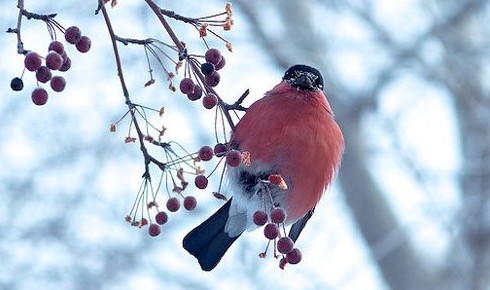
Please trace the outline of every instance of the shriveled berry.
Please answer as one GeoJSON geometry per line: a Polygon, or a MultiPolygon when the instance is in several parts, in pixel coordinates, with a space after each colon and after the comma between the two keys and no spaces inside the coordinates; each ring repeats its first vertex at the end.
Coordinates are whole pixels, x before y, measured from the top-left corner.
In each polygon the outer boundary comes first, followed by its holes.
{"type": "Polygon", "coordinates": [[[65,79],[61,76],[55,76],[51,78],[50,85],[54,92],[59,92],[63,91],[66,85],[66,83],[65,79]]]}
{"type": "Polygon", "coordinates": [[[207,109],[211,109],[217,105],[218,101],[218,99],[216,95],[212,93],[210,93],[205,96],[204,95],[202,102],[203,100],[203,106],[207,109]]]}
{"type": "Polygon", "coordinates": [[[208,183],[208,178],[206,176],[202,175],[197,175],[195,178],[194,183],[195,181],[195,186],[200,189],[205,189],[207,187],[208,183]]]}
{"type": "Polygon", "coordinates": [[[266,224],[268,219],[267,213],[263,211],[257,210],[259,211],[255,211],[253,215],[253,222],[258,226],[262,226],[266,224]]]}
{"type": "Polygon", "coordinates": [[[208,62],[204,62],[206,63],[201,64],[201,71],[203,75],[209,75],[215,71],[215,67],[214,64],[208,62]]]}
{"type": "Polygon", "coordinates": [[[280,232],[280,230],[277,224],[272,223],[268,223],[264,228],[264,235],[267,239],[272,240],[278,237],[280,232]]]}
{"type": "Polygon", "coordinates": [[[193,92],[187,94],[188,99],[192,101],[195,101],[201,98],[203,92],[201,87],[197,85],[193,87],[193,92]]]}
{"type": "Polygon", "coordinates": [[[276,207],[272,209],[271,214],[271,221],[274,223],[280,223],[284,222],[286,217],[286,213],[284,209],[280,207],[276,207]]]}
{"type": "Polygon", "coordinates": [[[229,166],[234,167],[238,166],[241,163],[242,159],[242,155],[240,151],[233,149],[226,154],[226,161],[229,166]]]}
{"type": "Polygon", "coordinates": [[[34,89],[31,95],[32,102],[36,105],[40,106],[46,104],[48,98],[48,94],[47,91],[42,88],[38,87],[34,89]]]}
{"type": "Polygon", "coordinates": [[[280,259],[279,265],[280,269],[284,270],[285,267],[287,263],[287,259],[284,257],[280,259]]]}
{"type": "Polygon", "coordinates": [[[220,143],[219,143],[215,145],[214,150],[213,150],[215,155],[218,157],[224,156],[226,153],[228,149],[228,146],[224,144],[220,143]]]}
{"type": "Polygon", "coordinates": [[[180,83],[179,87],[182,93],[185,94],[189,94],[193,92],[195,86],[193,80],[190,78],[183,78],[180,83]]]}
{"type": "Polygon", "coordinates": [[[36,52],[30,51],[25,55],[24,64],[26,69],[30,71],[35,71],[41,66],[42,62],[41,58],[36,52]]]}
{"type": "Polygon", "coordinates": [[[146,218],[142,218],[140,222],[140,227],[146,226],[148,224],[148,220],[146,218]]]}
{"type": "Polygon", "coordinates": [[[60,41],[54,40],[49,44],[48,51],[54,51],[61,55],[65,54],[64,53],[64,47],[62,43],[60,41]]]}
{"type": "Polygon", "coordinates": [[[197,201],[195,197],[193,196],[186,196],[184,199],[184,208],[189,211],[191,211],[195,209],[197,204],[197,201]]]}
{"type": "Polygon", "coordinates": [[[300,250],[296,248],[293,248],[292,251],[286,254],[286,258],[288,263],[292,264],[296,264],[300,262],[302,258],[302,254],[300,250]]]}
{"type": "Polygon", "coordinates": [[[175,197],[173,197],[168,199],[166,205],[167,209],[171,212],[175,212],[179,210],[180,208],[180,200],[175,197]]]}
{"type": "Polygon", "coordinates": [[[91,40],[89,37],[85,36],[81,36],[79,40],[76,44],[76,47],[79,52],[84,53],[88,52],[90,50],[91,46],[91,40]]]}
{"type": "Polygon", "coordinates": [[[220,62],[222,57],[220,52],[219,50],[215,48],[210,48],[212,49],[208,49],[205,54],[205,59],[206,61],[215,65],[216,65],[220,62]]]}
{"type": "Polygon", "coordinates": [[[168,216],[166,212],[162,211],[159,211],[155,216],[155,220],[157,224],[161,225],[165,224],[168,220],[168,216]]]}
{"type": "Polygon", "coordinates": [[[81,39],[81,31],[78,27],[74,26],[70,26],[72,27],[68,27],[65,32],[65,39],[68,43],[75,44],[81,39]]]}
{"type": "Polygon", "coordinates": [[[23,88],[23,82],[21,78],[17,77],[16,77],[12,79],[10,85],[11,89],[15,91],[21,91],[23,88]]]}
{"type": "Polygon", "coordinates": [[[48,67],[44,66],[42,66],[37,70],[36,71],[36,79],[40,82],[45,83],[49,81],[51,79],[52,75],[51,71],[48,67]]]}
{"type": "Polygon", "coordinates": [[[287,254],[292,251],[292,250],[294,246],[294,242],[290,237],[284,236],[286,237],[281,237],[277,242],[277,247],[278,251],[282,254],[287,254]]]}
{"type": "Polygon", "coordinates": [[[150,224],[148,231],[149,231],[149,235],[153,237],[158,236],[161,232],[160,226],[157,224],[154,223],[150,224]]]}
{"type": "Polygon", "coordinates": [[[212,87],[214,87],[218,85],[220,81],[220,74],[216,71],[215,71],[210,74],[205,76],[205,80],[206,84],[212,87]]]}
{"type": "Polygon", "coordinates": [[[217,64],[215,66],[215,70],[220,70],[225,66],[226,62],[224,56],[222,56],[221,61],[217,64]]]}
{"type": "Polygon", "coordinates": [[[65,59],[64,57],[64,61],[62,65],[59,69],[59,71],[63,72],[68,71],[71,67],[71,60],[67,55],[65,59]]]}
{"type": "Polygon", "coordinates": [[[212,148],[209,146],[204,146],[200,148],[198,154],[199,158],[203,161],[208,161],[212,159],[213,155],[213,148],[212,148]]]}

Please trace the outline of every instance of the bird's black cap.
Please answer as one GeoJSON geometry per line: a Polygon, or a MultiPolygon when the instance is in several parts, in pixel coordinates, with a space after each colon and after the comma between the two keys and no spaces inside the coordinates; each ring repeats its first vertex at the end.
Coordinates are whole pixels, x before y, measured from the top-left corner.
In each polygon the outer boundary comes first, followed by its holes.
{"type": "Polygon", "coordinates": [[[324,85],[322,76],[320,72],[316,69],[306,65],[295,65],[289,68],[285,73],[283,80],[286,81],[294,87],[301,90],[307,90],[311,91],[318,90],[323,90],[324,85]]]}

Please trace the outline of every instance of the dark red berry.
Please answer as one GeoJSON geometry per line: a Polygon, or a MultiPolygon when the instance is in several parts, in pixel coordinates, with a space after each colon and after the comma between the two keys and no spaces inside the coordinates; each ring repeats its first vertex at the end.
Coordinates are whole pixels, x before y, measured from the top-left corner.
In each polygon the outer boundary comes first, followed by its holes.
{"type": "Polygon", "coordinates": [[[213,155],[213,148],[212,148],[209,146],[204,146],[200,148],[198,154],[199,158],[203,161],[208,161],[212,159],[213,155]]]}
{"type": "Polygon", "coordinates": [[[150,224],[148,231],[149,231],[149,235],[153,237],[158,236],[161,232],[160,226],[157,224],[154,223],[150,224]]]}
{"type": "Polygon", "coordinates": [[[85,36],[81,36],[79,40],[76,44],[76,47],[79,52],[84,53],[88,52],[90,50],[91,46],[91,40],[89,37],[85,36]]]}
{"type": "Polygon", "coordinates": [[[58,53],[54,51],[50,51],[46,56],[45,61],[46,59],[46,66],[51,69],[53,70],[57,70],[61,67],[63,63],[63,59],[61,55],[58,53]]]}
{"type": "Polygon", "coordinates": [[[197,201],[195,197],[193,196],[186,196],[184,199],[184,208],[189,211],[191,211],[195,209],[197,204],[197,201]]]}
{"type": "Polygon", "coordinates": [[[183,78],[180,83],[179,87],[182,93],[185,94],[189,94],[193,92],[195,86],[193,80],[190,78],[183,78]]]}
{"type": "Polygon", "coordinates": [[[180,200],[175,197],[173,197],[168,199],[166,205],[167,209],[171,212],[175,212],[179,210],[180,206],[180,200]]]}
{"type": "Polygon", "coordinates": [[[218,101],[218,99],[216,95],[212,93],[210,93],[203,97],[202,103],[203,101],[203,106],[207,109],[211,109],[215,107],[217,105],[218,101]]]}
{"type": "Polygon", "coordinates": [[[160,211],[155,215],[155,219],[156,223],[161,225],[165,224],[168,220],[168,216],[166,212],[162,211],[160,211]]]}
{"type": "Polygon", "coordinates": [[[225,66],[226,62],[224,57],[222,55],[221,61],[217,64],[215,66],[215,70],[220,70],[225,66]]]}
{"type": "Polygon", "coordinates": [[[48,94],[47,91],[42,88],[38,87],[33,90],[31,97],[33,103],[39,106],[46,104],[48,98],[48,94]]]}
{"type": "Polygon", "coordinates": [[[42,66],[37,70],[36,71],[36,79],[40,82],[45,83],[49,81],[51,79],[52,75],[51,71],[48,67],[44,66],[42,66]]]}
{"type": "Polygon", "coordinates": [[[280,230],[277,224],[272,223],[268,223],[264,228],[264,235],[267,239],[272,240],[278,237],[280,232],[280,230]]]}
{"type": "Polygon", "coordinates": [[[66,83],[65,79],[61,76],[55,76],[51,78],[50,85],[54,92],[59,92],[63,91],[66,85],[66,83]]]}
{"type": "Polygon", "coordinates": [[[200,189],[205,189],[207,187],[208,183],[208,178],[206,176],[202,175],[197,175],[195,178],[195,186],[200,189]]]}
{"type": "Polygon", "coordinates": [[[161,225],[165,224],[168,220],[168,216],[166,212],[162,211],[160,211],[155,215],[155,219],[156,223],[160,224],[161,225]]]}
{"type": "Polygon", "coordinates": [[[35,52],[31,51],[26,54],[24,61],[25,68],[30,71],[35,71],[41,67],[42,62],[41,57],[35,52]]]}
{"type": "Polygon", "coordinates": [[[219,143],[215,145],[214,150],[214,154],[218,157],[224,156],[226,153],[228,149],[227,145],[220,143],[219,143]]]}
{"type": "Polygon", "coordinates": [[[215,71],[210,74],[205,76],[205,80],[206,84],[212,87],[214,87],[218,85],[220,81],[220,74],[216,71],[215,71]]]}
{"type": "Polygon", "coordinates": [[[67,55],[65,59],[64,57],[64,61],[62,65],[59,69],[59,71],[63,72],[68,71],[71,67],[71,60],[67,55]]]}
{"type": "Polygon", "coordinates": [[[17,77],[16,77],[12,79],[10,85],[12,90],[17,91],[21,91],[23,88],[23,82],[21,78],[17,77]]]}
{"type": "Polygon", "coordinates": [[[214,64],[207,62],[202,64],[201,65],[201,71],[203,74],[204,75],[209,75],[215,71],[215,67],[214,64]]]}
{"type": "Polygon", "coordinates": [[[278,251],[282,254],[287,254],[292,251],[292,250],[294,246],[294,241],[289,237],[281,237],[277,242],[277,247],[278,251]]]}
{"type": "Polygon", "coordinates": [[[61,55],[65,54],[64,53],[64,47],[62,43],[56,40],[54,40],[49,44],[48,51],[54,51],[61,55]]]}
{"type": "Polygon", "coordinates": [[[267,213],[263,211],[255,211],[253,215],[253,222],[258,226],[262,226],[266,224],[268,219],[267,213]]]}
{"type": "Polygon", "coordinates": [[[287,259],[284,257],[280,260],[279,265],[280,269],[284,270],[285,266],[287,263],[287,259]]]}
{"type": "Polygon", "coordinates": [[[226,161],[229,166],[234,167],[238,166],[241,163],[242,159],[242,155],[240,151],[233,149],[226,154],[226,161]]]}
{"type": "Polygon", "coordinates": [[[286,217],[286,213],[284,209],[280,207],[276,207],[272,209],[271,214],[271,221],[274,223],[282,223],[284,222],[286,217]]]}
{"type": "Polygon", "coordinates": [[[65,32],[65,39],[68,43],[75,44],[81,39],[81,31],[78,27],[74,26],[70,26],[72,27],[68,27],[65,32]]]}
{"type": "Polygon", "coordinates": [[[193,92],[187,94],[187,96],[189,100],[194,101],[200,99],[202,95],[202,88],[199,86],[197,85],[193,87],[193,92]]]}
{"type": "Polygon", "coordinates": [[[216,65],[220,62],[222,58],[221,54],[219,50],[215,48],[210,48],[212,49],[208,49],[205,54],[205,59],[206,61],[215,65],[216,65]]]}
{"type": "Polygon", "coordinates": [[[288,263],[292,264],[296,264],[300,262],[302,258],[302,254],[300,250],[296,248],[293,248],[292,251],[286,254],[286,258],[288,263]]]}

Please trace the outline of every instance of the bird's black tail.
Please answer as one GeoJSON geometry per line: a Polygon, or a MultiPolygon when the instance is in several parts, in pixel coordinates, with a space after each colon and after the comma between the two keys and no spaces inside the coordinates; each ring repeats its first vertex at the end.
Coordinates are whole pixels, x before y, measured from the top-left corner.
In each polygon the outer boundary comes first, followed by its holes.
{"type": "Polygon", "coordinates": [[[226,203],[220,209],[201,224],[195,228],[184,237],[183,242],[183,247],[191,254],[196,257],[203,271],[211,271],[219,262],[225,253],[232,244],[240,235],[234,237],[230,237],[224,231],[225,226],[229,215],[229,210],[231,203],[231,199],[226,203]]]}

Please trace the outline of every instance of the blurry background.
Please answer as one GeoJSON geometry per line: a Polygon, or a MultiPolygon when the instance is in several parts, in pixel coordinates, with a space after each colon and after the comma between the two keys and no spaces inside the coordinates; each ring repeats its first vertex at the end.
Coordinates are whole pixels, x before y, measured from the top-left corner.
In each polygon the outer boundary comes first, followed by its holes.
{"type": "MultiPolygon", "coordinates": [[[[298,62],[316,66],[324,75],[327,93],[346,138],[346,149],[339,177],[322,202],[298,242],[304,261],[281,272],[273,258],[256,258],[266,245],[259,232],[242,236],[212,273],[201,272],[195,260],[181,248],[182,236],[222,204],[208,194],[218,183],[197,194],[199,205],[195,211],[174,213],[158,238],[150,238],[146,231],[128,226],[123,219],[132,206],[144,167],[137,144],[124,144],[127,122],[118,127],[119,132],[109,133],[109,124],[117,120],[126,110],[117,77],[108,35],[101,17],[92,15],[97,6],[77,1],[26,1],[26,9],[40,13],[58,12],[57,20],[66,27],[77,24],[92,40],[92,50],[82,56],[71,46],[72,69],[66,73],[67,87],[61,94],[51,93],[47,105],[38,108],[30,101],[30,92],[36,85],[34,74],[25,73],[23,92],[10,91],[9,81],[22,73],[23,57],[16,54],[16,35],[3,33],[0,38],[0,124],[0,289],[386,289],[490,289],[490,25],[490,2],[482,0],[378,1],[277,1],[232,1],[235,24],[230,33],[220,33],[233,43],[235,53],[225,53],[227,63],[217,92],[231,103],[247,88],[251,89],[248,105],[279,81],[287,67],[298,62]]],[[[143,89],[148,76],[142,47],[121,47],[127,81],[133,101],[155,107],[165,106],[167,114],[160,121],[168,128],[167,136],[193,149],[213,142],[213,113],[169,90],[162,74],[157,75],[157,84],[143,89]]],[[[122,37],[168,39],[159,23],[142,1],[121,1],[115,9],[109,9],[116,32],[122,37]]],[[[167,8],[192,18],[223,11],[223,0],[196,4],[190,1],[159,1],[167,8]]],[[[44,23],[23,20],[23,37],[26,48],[44,52],[50,41],[44,23]]],[[[17,10],[14,1],[0,3],[0,23],[3,31],[16,26],[17,10]]],[[[171,20],[180,38],[197,51],[205,50],[194,29],[171,20]]],[[[224,43],[210,37],[209,43],[225,52],[224,43]]]]}

